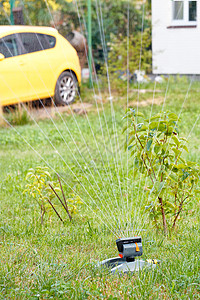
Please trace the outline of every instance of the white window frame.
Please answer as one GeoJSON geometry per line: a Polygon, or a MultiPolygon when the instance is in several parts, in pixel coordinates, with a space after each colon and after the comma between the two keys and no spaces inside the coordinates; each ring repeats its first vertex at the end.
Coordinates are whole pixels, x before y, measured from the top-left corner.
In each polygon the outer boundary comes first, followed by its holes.
{"type": "MultiPolygon", "coordinates": [[[[195,21],[189,21],[189,2],[192,0],[182,0],[183,3],[183,20],[174,20],[173,17],[173,6],[174,2],[181,1],[181,0],[172,0],[171,7],[172,19],[171,24],[172,22],[172,26],[196,26],[197,24],[197,20],[195,21]]],[[[197,12],[198,12],[198,1],[196,1],[197,12]]],[[[198,18],[198,14],[197,13],[197,18],[198,18]]]]}

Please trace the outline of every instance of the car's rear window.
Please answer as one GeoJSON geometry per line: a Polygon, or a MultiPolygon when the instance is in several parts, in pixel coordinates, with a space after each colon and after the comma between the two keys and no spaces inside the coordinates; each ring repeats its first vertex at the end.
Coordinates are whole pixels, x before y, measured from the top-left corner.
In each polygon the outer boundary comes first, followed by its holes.
{"type": "Polygon", "coordinates": [[[36,33],[19,33],[19,36],[22,43],[23,48],[25,53],[30,53],[45,50],[50,49],[55,47],[56,42],[56,38],[53,36],[44,34],[36,33]]]}

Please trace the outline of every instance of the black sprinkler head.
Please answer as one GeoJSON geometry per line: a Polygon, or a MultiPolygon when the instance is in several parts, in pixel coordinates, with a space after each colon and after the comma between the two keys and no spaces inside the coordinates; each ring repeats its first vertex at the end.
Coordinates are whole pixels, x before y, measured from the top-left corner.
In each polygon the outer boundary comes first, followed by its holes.
{"type": "Polygon", "coordinates": [[[127,262],[130,262],[135,260],[135,257],[140,256],[143,254],[142,241],[141,237],[133,237],[129,238],[121,238],[116,240],[117,247],[119,252],[119,256],[122,258],[126,259],[127,262]]]}

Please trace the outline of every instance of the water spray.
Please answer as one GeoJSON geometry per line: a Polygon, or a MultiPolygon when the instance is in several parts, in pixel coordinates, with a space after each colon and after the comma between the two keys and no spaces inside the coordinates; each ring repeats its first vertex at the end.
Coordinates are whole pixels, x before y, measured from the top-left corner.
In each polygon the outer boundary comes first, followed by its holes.
{"type": "Polygon", "coordinates": [[[145,261],[143,260],[136,259],[136,257],[142,256],[143,252],[142,242],[142,238],[140,237],[131,237],[129,238],[120,238],[116,240],[117,247],[119,252],[119,257],[116,257],[104,260],[98,264],[100,265],[98,266],[104,266],[110,268],[112,274],[116,273],[127,273],[141,270],[145,268],[155,268],[157,263],[160,263],[156,260],[153,260],[149,259],[145,261]]]}

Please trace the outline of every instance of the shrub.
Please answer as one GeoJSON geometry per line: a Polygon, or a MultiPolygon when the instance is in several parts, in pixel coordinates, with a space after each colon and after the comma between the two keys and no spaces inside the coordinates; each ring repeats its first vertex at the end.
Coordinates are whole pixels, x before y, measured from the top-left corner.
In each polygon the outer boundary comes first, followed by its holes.
{"type": "Polygon", "coordinates": [[[43,224],[44,219],[44,215],[51,212],[51,206],[48,200],[49,198],[50,202],[55,196],[52,190],[49,185],[49,183],[50,183],[55,186],[55,190],[58,192],[59,190],[58,185],[53,182],[52,183],[52,178],[47,167],[40,167],[40,166],[35,169],[30,168],[26,176],[26,180],[29,182],[26,186],[24,193],[28,193],[33,199],[35,199],[38,204],[40,209],[41,219],[41,224],[43,224]]]}
{"type": "Polygon", "coordinates": [[[52,177],[49,171],[48,167],[43,167],[39,166],[35,168],[37,169],[30,168],[26,176],[26,180],[29,182],[26,186],[24,193],[28,193],[31,197],[35,199],[38,204],[40,209],[41,219],[41,224],[43,224],[45,214],[51,215],[54,211],[58,217],[64,224],[64,221],[61,215],[63,215],[59,211],[60,209],[67,214],[71,222],[72,216],[78,212],[78,206],[82,203],[79,196],[76,195],[72,192],[69,193],[68,197],[65,197],[64,190],[58,175],[59,184],[52,180],[52,177]],[[53,205],[53,201],[56,197],[59,201],[59,206],[54,204],[53,205]],[[61,198],[58,194],[62,192],[63,200],[61,198]]]}
{"type": "Polygon", "coordinates": [[[187,208],[187,204],[194,199],[199,191],[197,184],[199,180],[200,168],[196,162],[192,162],[186,159],[183,154],[184,151],[188,152],[187,143],[187,139],[179,136],[178,125],[179,119],[176,114],[168,111],[159,113],[150,118],[150,120],[146,119],[142,113],[136,113],[134,109],[129,109],[125,117],[128,125],[124,129],[127,133],[127,139],[126,146],[131,153],[135,168],[135,172],[138,171],[149,178],[149,185],[145,188],[147,191],[147,204],[146,208],[158,229],[162,219],[164,233],[167,234],[169,230],[174,229],[177,221],[182,211],[187,208]]]}
{"type": "MultiPolygon", "coordinates": [[[[128,70],[129,74],[127,74],[127,36],[121,36],[123,35],[116,36],[112,36],[110,44],[109,43],[110,50],[108,54],[108,60],[109,72],[111,81],[111,85],[119,91],[120,91],[122,87],[126,88],[127,78],[131,80],[135,71],[141,69],[147,73],[151,73],[151,62],[152,58],[151,45],[151,34],[150,29],[145,29],[143,33],[139,32],[135,33],[129,37],[129,63],[128,70]],[[142,40],[142,48],[141,45],[141,38],[142,40]],[[125,82],[125,84],[122,83],[125,82]]],[[[106,66],[103,66],[102,72],[105,77],[106,73],[106,66]]]]}

